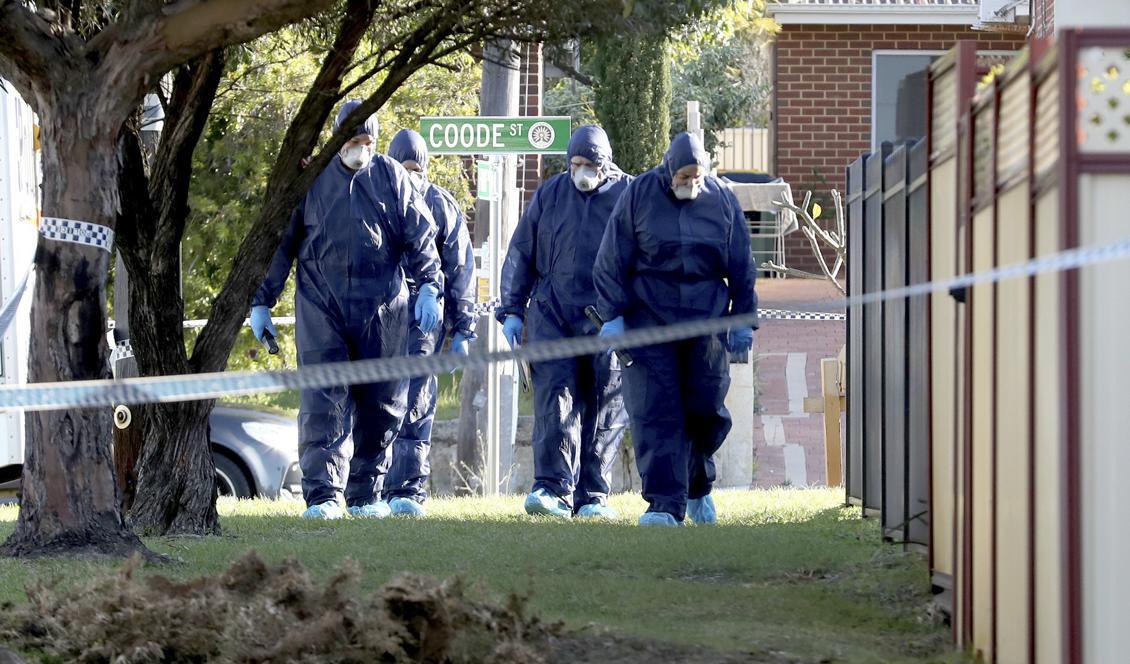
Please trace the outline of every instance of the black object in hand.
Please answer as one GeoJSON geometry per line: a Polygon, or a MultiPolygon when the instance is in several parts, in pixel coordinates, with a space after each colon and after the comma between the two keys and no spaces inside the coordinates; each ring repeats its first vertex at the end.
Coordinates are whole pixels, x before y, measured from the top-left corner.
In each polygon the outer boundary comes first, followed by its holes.
{"type": "MultiPolygon", "coordinates": [[[[585,308],[585,314],[593,324],[597,326],[598,332],[603,327],[604,322],[594,306],[590,305],[585,308]]],[[[633,361],[632,357],[627,350],[616,350],[614,351],[620,362],[622,368],[626,368],[632,365],[633,361]]]]}
{"type": "Polygon", "coordinates": [[[279,354],[279,346],[274,336],[269,330],[265,330],[263,334],[262,341],[263,345],[267,348],[269,354],[274,355],[279,354]]]}

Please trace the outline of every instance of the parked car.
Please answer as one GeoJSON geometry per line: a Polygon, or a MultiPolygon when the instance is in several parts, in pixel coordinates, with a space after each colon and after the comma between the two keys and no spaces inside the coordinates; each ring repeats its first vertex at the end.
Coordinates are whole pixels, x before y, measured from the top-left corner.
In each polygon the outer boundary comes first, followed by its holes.
{"type": "Polygon", "coordinates": [[[229,405],[219,405],[213,411],[210,418],[210,438],[216,470],[217,487],[221,496],[232,496],[240,498],[263,497],[301,497],[301,473],[298,462],[298,430],[294,420],[271,413],[229,405]]]}

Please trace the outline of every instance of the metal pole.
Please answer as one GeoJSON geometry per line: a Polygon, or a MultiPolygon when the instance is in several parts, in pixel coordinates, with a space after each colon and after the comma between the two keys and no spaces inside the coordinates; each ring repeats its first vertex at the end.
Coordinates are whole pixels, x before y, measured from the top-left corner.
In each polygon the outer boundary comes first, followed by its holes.
{"type": "MultiPolygon", "coordinates": [[[[499,495],[499,446],[501,435],[500,367],[496,363],[487,370],[487,408],[484,444],[483,495],[499,495]]],[[[488,242],[489,256],[489,296],[492,301],[499,297],[502,255],[503,183],[504,159],[498,156],[491,156],[493,184],[490,206],[490,225],[488,242]]],[[[501,350],[501,331],[497,325],[489,325],[487,335],[488,351],[495,352],[501,350]]]]}

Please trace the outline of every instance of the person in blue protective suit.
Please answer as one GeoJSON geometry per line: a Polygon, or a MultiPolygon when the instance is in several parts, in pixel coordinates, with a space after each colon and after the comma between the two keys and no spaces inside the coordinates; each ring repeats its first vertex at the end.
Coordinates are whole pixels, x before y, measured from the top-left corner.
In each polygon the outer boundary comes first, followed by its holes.
{"type": "MultiPolygon", "coordinates": [[[[614,165],[608,137],[600,127],[584,126],[572,135],[568,148],[569,170],[550,178],[535,193],[512,238],[501,273],[501,305],[496,314],[512,347],[520,343],[524,327],[531,343],[595,334],[596,328],[583,311],[597,301],[591,271],[610,214],[631,179],[614,165]]],[[[525,502],[526,512],[566,518],[579,517],[615,518],[615,513],[607,504],[611,471],[627,422],[621,391],[621,368],[610,353],[531,364],[535,419],[533,435],[535,482],[525,502]]]]}
{"type": "MultiPolygon", "coordinates": [[[[427,179],[428,150],[422,135],[405,128],[396,134],[389,145],[388,156],[408,171],[417,192],[427,204],[437,225],[435,242],[440,256],[445,286],[443,299],[445,323],[429,334],[414,326],[409,333],[409,354],[417,356],[430,354],[441,348],[448,332],[452,334],[451,352],[466,355],[475,336],[476,323],[474,281],[475,262],[473,248],[463,215],[453,196],[427,179]]],[[[437,381],[435,376],[412,378],[407,387],[406,399],[408,410],[396,441],[389,449],[391,464],[383,483],[383,495],[394,515],[424,516],[423,504],[427,497],[426,484],[430,469],[428,460],[432,428],[436,411],[437,381]]],[[[414,281],[410,281],[411,299],[416,300],[417,293],[414,281]]]]}
{"type": "MultiPolygon", "coordinates": [[[[414,312],[416,325],[429,332],[439,325],[441,314],[438,298],[444,282],[434,241],[434,223],[424,201],[416,194],[407,172],[397,163],[371,153],[378,128],[375,114],[360,124],[333,162],[320,174],[292,216],[290,226],[252,303],[251,324],[256,337],[262,340],[266,330],[277,336],[269,314],[283,289],[292,264],[297,258],[296,337],[299,365],[402,356],[407,353],[408,332],[414,312]],[[414,311],[409,308],[404,268],[420,287],[414,311]]],[[[301,396],[299,453],[307,518],[340,518],[345,508],[355,517],[382,517],[390,511],[376,492],[377,469],[384,450],[394,439],[405,411],[402,382],[393,382],[303,390],[301,396]]],[[[334,125],[335,132],[360,102],[349,101],[340,110],[334,125]]]]}
{"type": "MultiPolygon", "coordinates": [[[[612,338],[631,329],[755,313],[757,300],[754,288],[756,270],[743,213],[733,193],[718,179],[708,174],[710,159],[698,138],[684,132],[673,140],[661,166],[637,177],[626,189],[609,223],[597,257],[594,277],[600,315],[606,322],[600,334],[612,338]]],[[[747,352],[753,345],[753,327],[738,325],[725,334],[632,349],[633,365],[626,370],[625,389],[643,495],[650,507],[640,519],[640,525],[681,525],[687,514],[696,524],[716,523],[714,504],[710,494],[715,476],[713,457],[731,428],[731,416],[723,403],[729,386],[729,353],[747,352]]]]}

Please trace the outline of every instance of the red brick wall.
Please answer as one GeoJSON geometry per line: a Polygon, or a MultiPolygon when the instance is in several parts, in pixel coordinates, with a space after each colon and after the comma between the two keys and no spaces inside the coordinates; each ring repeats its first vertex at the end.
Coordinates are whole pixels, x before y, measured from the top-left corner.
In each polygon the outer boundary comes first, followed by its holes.
{"type": "MultiPolygon", "coordinates": [[[[792,184],[795,199],[800,200],[807,189],[825,195],[832,187],[844,192],[846,167],[862,154],[871,150],[872,51],[877,50],[948,50],[959,40],[977,39],[981,50],[1013,50],[1024,46],[1023,35],[979,33],[959,26],[807,25],[785,25],[779,34],[774,49],[776,73],[774,115],[776,154],[776,173],[792,184]]],[[[818,271],[809,243],[799,232],[786,237],[786,256],[789,266],[818,271]]]]}
{"type": "MultiPolygon", "coordinates": [[[[543,49],[541,44],[532,44],[523,46],[522,65],[520,76],[520,115],[525,116],[539,116],[542,112],[542,96],[543,49]]],[[[523,189],[522,211],[532,198],[534,192],[541,182],[541,155],[526,155],[519,157],[518,175],[517,180],[519,188],[523,189]]]]}
{"type": "Polygon", "coordinates": [[[1054,0],[1035,0],[1033,12],[1033,37],[1050,37],[1054,35],[1055,27],[1054,0]]]}

